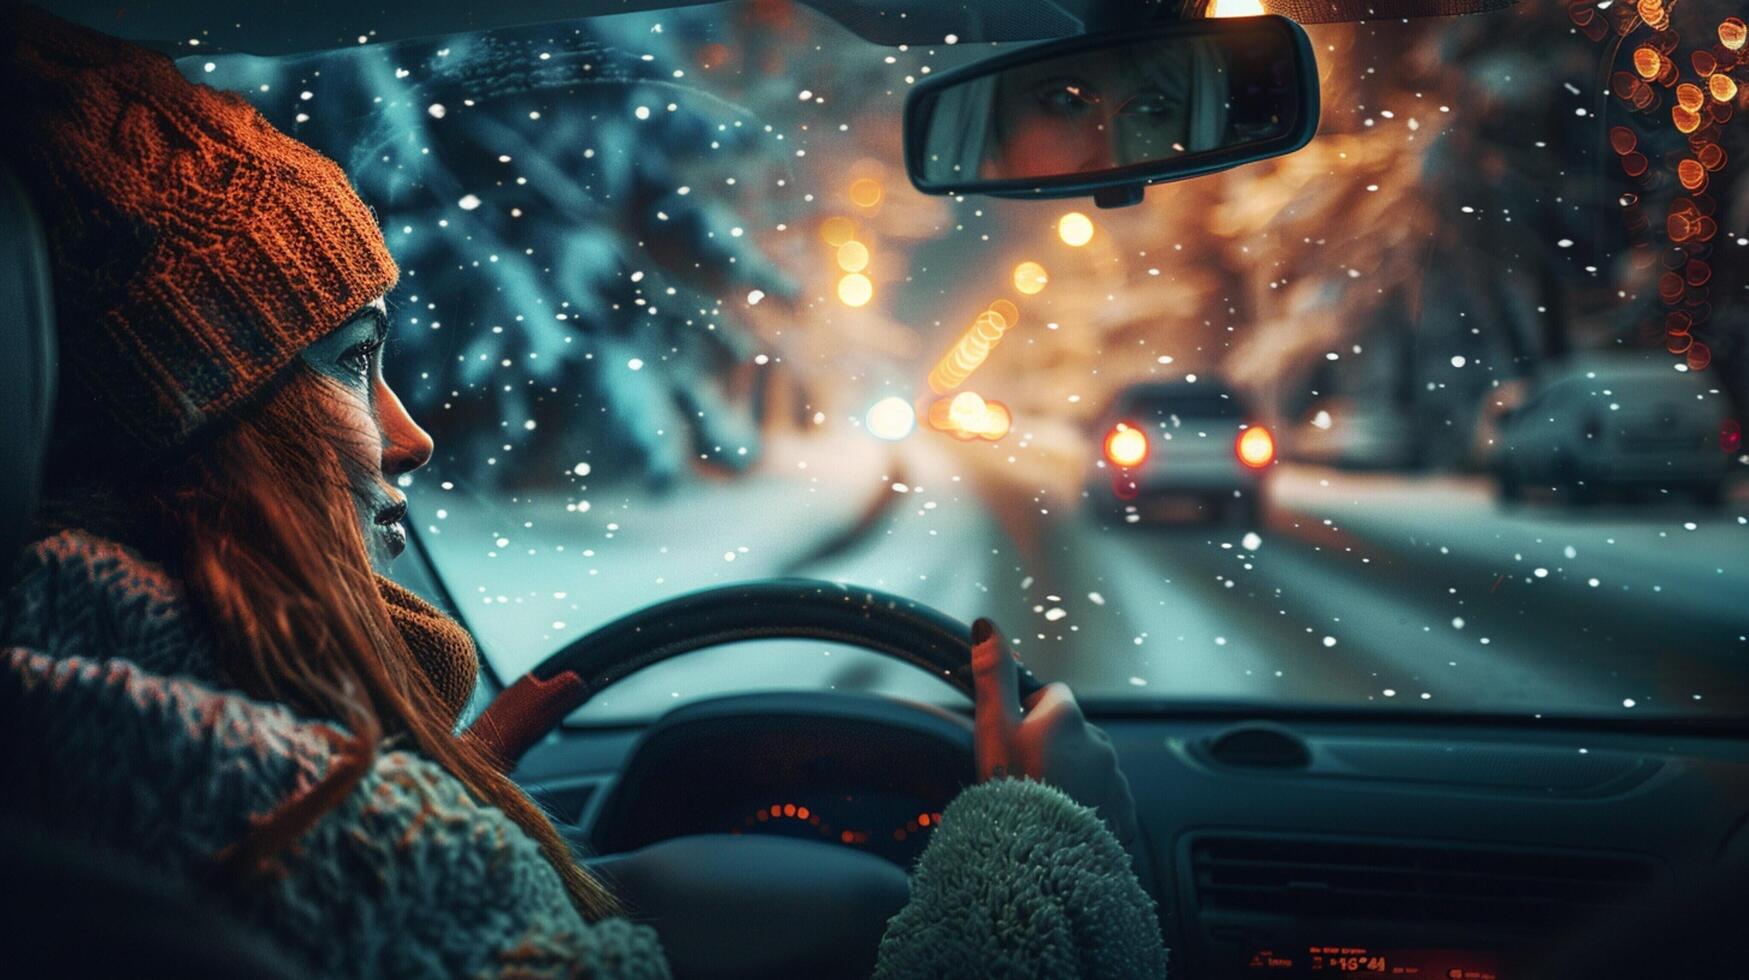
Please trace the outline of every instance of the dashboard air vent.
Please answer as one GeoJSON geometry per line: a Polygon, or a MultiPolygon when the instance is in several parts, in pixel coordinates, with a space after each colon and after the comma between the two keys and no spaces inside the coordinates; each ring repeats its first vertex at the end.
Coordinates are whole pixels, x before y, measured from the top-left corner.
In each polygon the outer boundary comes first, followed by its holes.
{"type": "Polygon", "coordinates": [[[1189,856],[1201,910],[1439,923],[1494,923],[1532,926],[1556,924],[1642,898],[1654,884],[1654,865],[1633,857],[1514,852],[1434,845],[1235,835],[1199,837],[1192,842],[1189,856]]]}

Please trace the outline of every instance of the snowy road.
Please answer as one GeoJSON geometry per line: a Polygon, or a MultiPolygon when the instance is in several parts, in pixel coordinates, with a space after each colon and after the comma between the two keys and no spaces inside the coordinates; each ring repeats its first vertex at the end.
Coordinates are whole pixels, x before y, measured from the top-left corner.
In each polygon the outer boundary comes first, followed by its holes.
{"type": "MultiPolygon", "coordinates": [[[[1534,505],[1501,511],[1484,481],[1277,468],[1265,526],[1103,526],[1075,506],[1036,506],[1040,494],[993,481],[952,452],[913,439],[887,458],[810,445],[740,481],[692,486],[661,500],[602,492],[484,500],[415,490],[415,511],[430,527],[439,567],[500,672],[517,674],[573,636],[652,600],[710,585],[772,575],[805,575],[878,588],[922,599],[961,619],[990,614],[1041,676],[1069,680],[1084,697],[1175,697],[1484,709],[1518,713],[1749,712],[1749,511],[1741,497],[1709,512],[1684,502],[1576,510],[1534,505]]],[[[700,652],[617,684],[584,711],[596,721],[649,714],[691,698],[734,690],[832,686],[946,700],[946,687],[881,657],[799,641],[700,652]]]]}

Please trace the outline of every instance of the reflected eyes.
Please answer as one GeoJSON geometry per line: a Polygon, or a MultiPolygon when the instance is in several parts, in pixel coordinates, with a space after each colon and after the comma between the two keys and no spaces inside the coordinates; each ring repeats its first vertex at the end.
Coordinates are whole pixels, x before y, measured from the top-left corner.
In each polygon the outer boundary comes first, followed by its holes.
{"type": "Polygon", "coordinates": [[[1041,109],[1050,114],[1068,118],[1074,118],[1086,114],[1099,100],[1097,93],[1081,83],[1069,81],[1056,81],[1040,86],[1034,93],[1034,97],[1041,109]]]}
{"type": "MultiPolygon", "coordinates": [[[[1037,87],[1033,97],[1041,109],[1049,114],[1065,118],[1076,118],[1086,115],[1103,101],[1097,90],[1080,82],[1059,80],[1037,87]]],[[[1157,89],[1146,89],[1127,98],[1118,110],[1118,114],[1137,116],[1153,120],[1174,115],[1173,101],[1157,89]]]]}

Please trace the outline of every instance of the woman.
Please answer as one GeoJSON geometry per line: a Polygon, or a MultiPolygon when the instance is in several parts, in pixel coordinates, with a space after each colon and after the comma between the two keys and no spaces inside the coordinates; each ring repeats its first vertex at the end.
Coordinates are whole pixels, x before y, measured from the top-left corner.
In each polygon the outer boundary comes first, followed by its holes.
{"type": "MultiPolygon", "coordinates": [[[[611,894],[580,867],[543,813],[491,763],[492,745],[453,729],[475,683],[474,644],[459,625],[380,575],[404,545],[404,501],[391,482],[428,460],[433,446],[382,378],[387,294],[399,275],[370,213],[332,162],[274,130],[241,100],[182,80],[169,60],[27,9],[0,12],[5,164],[30,188],[50,241],[64,372],[40,539],[19,557],[0,614],[0,797],[40,822],[211,890],[318,975],[663,977],[669,972],[655,932],[623,918],[611,894]]],[[[1123,836],[1133,833],[1133,810],[1108,741],[1082,721],[1068,689],[1053,685],[1022,714],[1011,658],[988,623],[978,627],[978,758],[985,782],[956,799],[914,874],[912,902],[893,920],[881,950],[883,975],[1157,976],[1165,967],[1151,904],[1130,875],[1127,855],[1096,814],[1044,784],[1053,781],[1102,813],[1123,836]],[[1030,865],[1023,855],[1056,851],[1062,860],[1030,865]]]]}

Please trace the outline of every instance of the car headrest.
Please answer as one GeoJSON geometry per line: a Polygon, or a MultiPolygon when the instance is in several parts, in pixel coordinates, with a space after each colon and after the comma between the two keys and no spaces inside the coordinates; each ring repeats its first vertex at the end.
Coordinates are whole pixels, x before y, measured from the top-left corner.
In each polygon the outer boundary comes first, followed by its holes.
{"type": "Polygon", "coordinates": [[[35,512],[54,401],[56,375],[55,334],[47,245],[35,212],[22,186],[6,168],[0,165],[0,576],[11,566],[13,555],[29,530],[35,512]]]}

